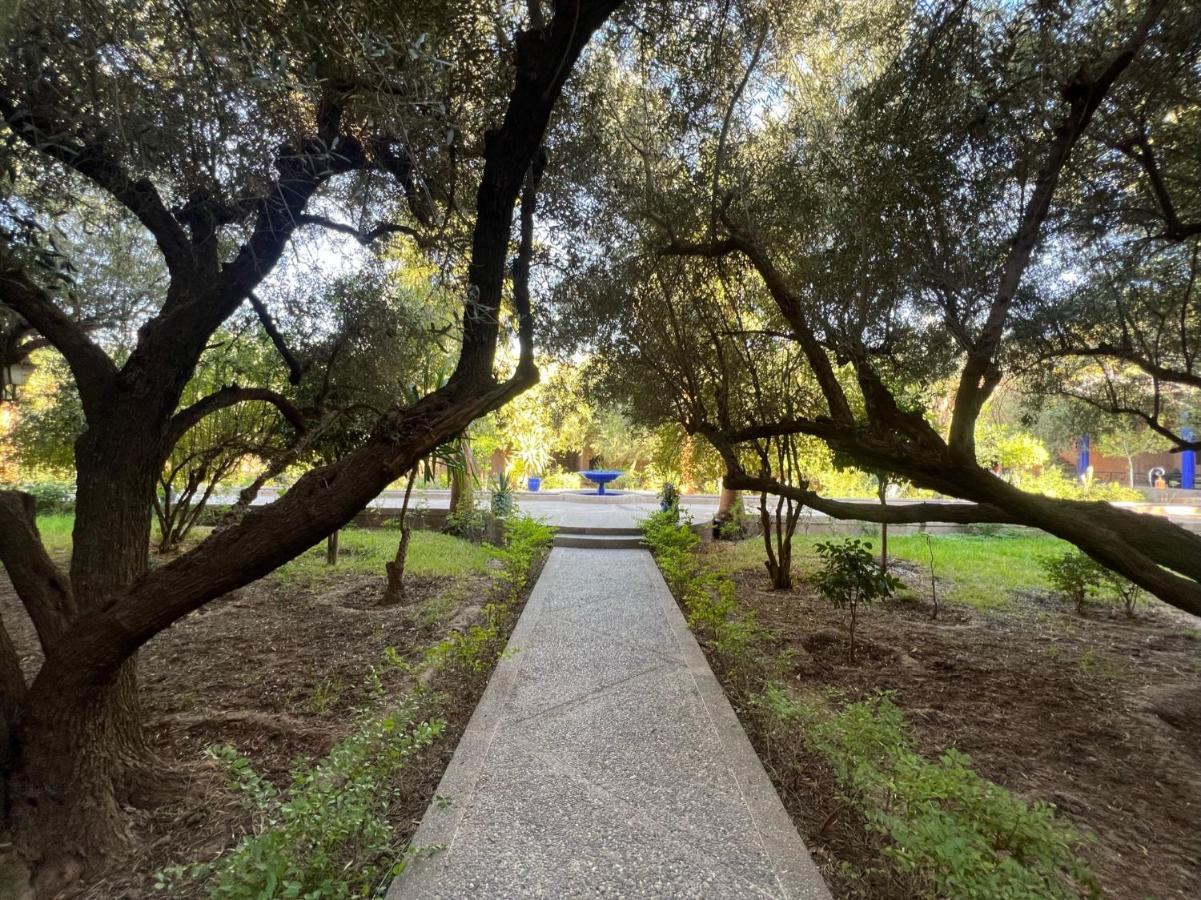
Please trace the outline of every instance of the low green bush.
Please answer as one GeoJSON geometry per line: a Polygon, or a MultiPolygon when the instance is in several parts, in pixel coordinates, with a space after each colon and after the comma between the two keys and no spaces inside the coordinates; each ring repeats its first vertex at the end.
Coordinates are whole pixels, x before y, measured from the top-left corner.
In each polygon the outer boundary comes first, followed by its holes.
{"type": "MultiPolygon", "coordinates": [[[[173,866],[158,872],[157,887],[169,890],[191,883],[205,882],[213,900],[319,900],[376,896],[389,878],[399,873],[405,864],[387,816],[399,797],[398,777],[412,756],[436,741],[445,727],[445,721],[434,716],[441,696],[416,686],[385,713],[361,712],[353,732],[316,763],[301,762],[293,771],[292,784],[282,792],[255,771],[250,761],[229,745],[210,748],[208,754],[222,766],[255,819],[254,829],[232,850],[213,861],[173,866]]],[[[501,563],[490,601],[482,608],[482,622],[452,633],[427,649],[416,666],[407,662],[394,646],[385,649],[382,668],[410,675],[425,667],[453,677],[479,677],[491,668],[502,650],[505,631],[539,557],[551,546],[555,529],[525,516],[505,520],[505,545],[486,550],[501,563]]],[[[367,676],[376,707],[387,702],[380,671],[373,668],[367,676]]],[[[322,682],[313,700],[327,709],[337,685],[322,682]]]]}
{"type": "Polygon", "coordinates": [[[819,593],[837,609],[846,609],[849,614],[850,658],[855,659],[855,636],[859,607],[886,598],[901,586],[901,581],[881,570],[871,551],[872,544],[855,538],[839,542],[817,542],[815,549],[823,561],[823,568],[815,575],[813,582],[819,593]]]}
{"type": "Polygon", "coordinates": [[[35,499],[37,514],[62,514],[74,512],[75,503],[75,489],[73,484],[67,482],[51,481],[40,481],[18,485],[18,490],[29,494],[35,499]]]}
{"type": "Polygon", "coordinates": [[[414,695],[385,715],[365,715],[352,733],[314,765],[300,764],[293,772],[291,786],[281,791],[255,771],[249,760],[228,745],[209,748],[209,755],[221,765],[255,819],[255,829],[231,851],[212,861],[172,867],[158,874],[157,887],[170,888],[189,881],[208,881],[209,896],[215,900],[249,900],[253,898],[344,898],[370,896],[389,872],[401,869],[386,813],[398,798],[394,778],[410,757],[433,742],[446,726],[442,720],[423,718],[425,703],[414,695]]]}
{"type": "Polygon", "coordinates": [[[507,624],[516,613],[515,605],[524,591],[535,563],[553,544],[555,528],[527,516],[520,516],[505,520],[504,546],[487,548],[490,556],[501,563],[492,600],[481,608],[482,622],[452,633],[426,650],[424,657],[425,664],[440,671],[460,675],[477,675],[490,669],[501,651],[507,624]]]}
{"type": "MultiPolygon", "coordinates": [[[[698,540],[688,525],[658,513],[641,524],[644,536],[690,623],[725,671],[728,687],[753,715],[765,717],[784,742],[799,741],[830,763],[846,801],[863,815],[868,827],[885,838],[884,857],[914,896],[971,900],[1061,898],[1098,895],[1095,879],[1075,853],[1085,838],[1073,827],[1055,817],[1053,806],[1042,802],[1028,803],[971,770],[969,757],[952,749],[932,762],[912,748],[900,709],[884,696],[849,705],[834,714],[818,704],[794,700],[778,682],[787,660],[769,656],[771,634],[738,607],[734,581],[727,573],[704,569],[696,552],[698,540]]],[[[893,588],[892,579],[881,575],[868,546],[857,540],[831,546],[825,557],[851,561],[828,586],[832,592],[853,592],[861,603],[862,582],[871,582],[867,592],[879,597],[893,588]]]]}
{"type": "Polygon", "coordinates": [[[1106,589],[1109,597],[1122,606],[1125,613],[1128,617],[1134,617],[1136,607],[1150,596],[1140,587],[1123,576],[1115,572],[1106,570],[1102,579],[1103,585],[1106,589]]]}
{"type": "Polygon", "coordinates": [[[970,757],[951,748],[932,762],[913,749],[900,711],[884,694],[831,712],[821,704],[793,699],[780,684],[770,684],[756,700],[756,704],[828,762],[847,798],[864,816],[870,829],[886,838],[885,855],[896,870],[912,881],[913,892],[920,897],[974,900],[1098,897],[1097,882],[1076,852],[1086,839],[1075,827],[1056,817],[1054,806],[1038,800],[1030,804],[970,769],[970,757]]]}
{"type": "Polygon", "coordinates": [[[1042,559],[1041,565],[1051,586],[1072,600],[1078,614],[1082,614],[1089,598],[1096,594],[1105,579],[1106,569],[1080,551],[1073,548],[1055,556],[1042,559]]]}
{"type": "Polygon", "coordinates": [[[474,543],[479,543],[483,541],[488,528],[488,520],[485,510],[476,505],[474,497],[465,495],[454,509],[450,510],[446,520],[445,531],[450,534],[470,541],[474,543]]]}

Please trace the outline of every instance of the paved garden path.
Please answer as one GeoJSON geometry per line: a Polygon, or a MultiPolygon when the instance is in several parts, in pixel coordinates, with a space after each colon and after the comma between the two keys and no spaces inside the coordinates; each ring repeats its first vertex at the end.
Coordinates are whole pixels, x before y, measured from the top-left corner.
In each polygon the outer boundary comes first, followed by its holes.
{"type": "Polygon", "coordinates": [[[427,848],[392,885],[388,898],[632,897],[722,897],[829,898],[828,891],[647,551],[556,548],[551,554],[495,672],[413,841],[416,848],[427,848]]]}

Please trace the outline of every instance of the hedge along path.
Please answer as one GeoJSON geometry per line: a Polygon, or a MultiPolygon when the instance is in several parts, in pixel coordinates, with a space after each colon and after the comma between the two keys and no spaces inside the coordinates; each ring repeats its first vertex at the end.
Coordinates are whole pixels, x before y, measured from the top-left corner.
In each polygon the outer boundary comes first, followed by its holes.
{"type": "Polygon", "coordinates": [[[551,555],[413,841],[411,861],[387,894],[391,900],[410,897],[631,896],[753,896],[828,899],[826,887],[647,550],[555,549],[551,555]]]}

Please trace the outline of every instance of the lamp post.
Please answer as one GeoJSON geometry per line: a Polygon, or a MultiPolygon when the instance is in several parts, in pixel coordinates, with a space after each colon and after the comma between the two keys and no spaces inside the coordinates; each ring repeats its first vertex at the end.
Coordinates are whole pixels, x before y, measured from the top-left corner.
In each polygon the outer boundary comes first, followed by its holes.
{"type": "Polygon", "coordinates": [[[35,368],[33,364],[26,362],[17,362],[4,366],[0,366],[0,398],[4,397],[6,392],[10,398],[15,399],[15,388],[26,385],[35,368]],[[10,386],[13,390],[9,391],[10,386]]]}

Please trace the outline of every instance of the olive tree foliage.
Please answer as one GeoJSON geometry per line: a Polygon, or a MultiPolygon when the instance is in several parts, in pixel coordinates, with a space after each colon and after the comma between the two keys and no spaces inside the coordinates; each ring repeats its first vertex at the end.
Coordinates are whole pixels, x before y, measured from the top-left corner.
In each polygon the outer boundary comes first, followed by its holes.
{"type": "MultiPolygon", "coordinates": [[[[552,113],[580,54],[620,0],[582,0],[572,3],[340,3],[209,0],[184,4],[135,0],[51,0],[6,7],[0,75],[1,168],[8,186],[0,216],[0,303],[66,359],[78,391],[86,426],[75,443],[76,512],[70,570],[62,571],[41,545],[29,496],[0,491],[0,558],[41,639],[45,662],[27,682],[6,633],[0,632],[0,750],[17,846],[36,871],[35,889],[48,896],[127,842],[126,806],[147,802],[163,781],[142,735],[136,700],[135,653],[148,639],[201,606],[271,571],[346,523],[365,503],[429,452],[536,381],[529,275],[535,196],[547,160],[552,113]],[[262,397],[262,388],[232,384],[182,407],[183,394],[213,336],[246,306],[276,349],[290,382],[304,381],[304,370],[277,323],[280,294],[308,268],[316,286],[353,259],[347,248],[409,239],[439,262],[457,286],[459,327],[455,369],[444,385],[414,401],[392,397],[338,458],[310,470],[279,500],[254,509],[163,566],[147,566],[154,483],[177,440],[204,414],[262,397]],[[102,304],[72,279],[79,266],[51,239],[60,210],[79,220],[94,196],[100,225],[136,229],[152,242],[162,275],[126,344],[114,353],[88,329],[87,311],[102,304]],[[503,307],[518,323],[519,358],[513,370],[498,371],[496,353],[503,307]],[[322,260],[318,239],[342,243],[322,260]]],[[[321,290],[311,290],[309,317],[326,316],[321,290]]]]}
{"type": "Polygon", "coordinates": [[[1107,271],[1128,272],[1140,253],[1189,260],[1174,249],[1192,240],[1188,168],[1174,178],[1171,206],[1147,202],[1160,194],[1150,166],[1138,163],[1114,137],[1169,123],[1164,139],[1185,148],[1175,121],[1195,122],[1199,12],[1195,4],[962,3],[905,5],[731,4],[698,35],[684,22],[653,60],[633,42],[612,63],[593,103],[610,110],[598,134],[580,138],[580,152],[604,153],[608,187],[598,184],[576,205],[582,277],[561,291],[569,308],[609,286],[609,304],[632,307],[610,338],[638,354],[637,294],[658,279],[675,282],[684,306],[694,306],[692,285],[737,277],[757,284],[747,295],[747,326],[802,360],[816,389],[764,416],[748,398],[743,364],[706,366],[719,356],[715,324],[697,327],[678,314],[674,350],[644,362],[687,428],[710,439],[727,460],[726,484],[793,497],[836,517],[886,521],[1016,522],[1051,531],[1180,609],[1201,612],[1201,539],[1169,523],[1106,505],[1040,497],[997,478],[976,460],[976,431],[981,412],[1004,378],[1020,375],[1054,335],[1047,315],[1072,299],[1070,266],[1101,246],[1129,263],[1107,271]],[[823,498],[805,482],[787,484],[746,464],[745,449],[756,440],[790,434],[813,436],[865,469],[892,473],[919,487],[971,502],[867,507],[823,498]],[[932,392],[948,381],[953,387],[949,423],[936,426],[932,392]]]}

